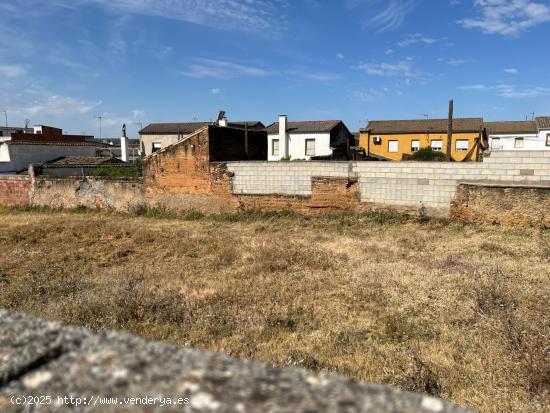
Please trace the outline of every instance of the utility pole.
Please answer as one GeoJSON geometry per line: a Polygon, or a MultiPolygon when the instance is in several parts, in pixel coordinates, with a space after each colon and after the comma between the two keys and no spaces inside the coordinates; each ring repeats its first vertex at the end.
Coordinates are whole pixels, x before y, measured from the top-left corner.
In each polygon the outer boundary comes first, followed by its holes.
{"type": "Polygon", "coordinates": [[[0,111],[4,113],[5,117],[5,125],[7,129],[8,127],[8,121],[7,110],[2,110],[4,111],[0,111]]]}
{"type": "Polygon", "coordinates": [[[447,144],[446,159],[449,163],[451,160],[452,141],[453,127],[453,122],[454,102],[452,98],[449,102],[448,123],[447,144]]]}
{"type": "Polygon", "coordinates": [[[102,137],[102,118],[104,118],[100,115],[95,116],[94,118],[99,120],[99,128],[100,136],[99,138],[101,141],[102,137]]]}

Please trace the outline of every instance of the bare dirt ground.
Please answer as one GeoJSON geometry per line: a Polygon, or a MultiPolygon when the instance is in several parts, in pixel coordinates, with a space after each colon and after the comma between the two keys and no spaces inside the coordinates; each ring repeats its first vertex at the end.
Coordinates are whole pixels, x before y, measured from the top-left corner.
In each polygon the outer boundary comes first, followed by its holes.
{"type": "Polygon", "coordinates": [[[296,366],[336,372],[360,380],[388,383],[404,389],[432,394],[488,412],[543,412],[550,403],[550,230],[543,228],[512,229],[488,226],[465,226],[443,221],[423,221],[386,212],[311,218],[288,215],[269,216],[254,214],[205,217],[193,212],[174,217],[148,211],[147,217],[88,211],[65,212],[0,209],[0,307],[101,330],[120,329],[146,337],[224,353],[237,357],[252,358],[283,366],[296,366]]]}

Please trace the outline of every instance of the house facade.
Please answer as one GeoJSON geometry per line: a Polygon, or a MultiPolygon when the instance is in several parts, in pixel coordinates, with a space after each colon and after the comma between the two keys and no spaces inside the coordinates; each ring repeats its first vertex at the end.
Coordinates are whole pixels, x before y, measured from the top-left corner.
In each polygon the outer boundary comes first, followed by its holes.
{"type": "Polygon", "coordinates": [[[534,120],[530,121],[512,121],[490,122],[485,123],[489,139],[489,148],[493,151],[503,150],[510,151],[550,150],[550,117],[538,117],[534,120]]]}
{"type": "MultiPolygon", "coordinates": [[[[186,138],[200,129],[213,124],[213,122],[186,122],[182,123],[155,123],[151,124],[139,131],[140,139],[141,152],[144,156],[148,156],[157,151],[180,141],[186,138]]],[[[218,122],[218,126],[224,126],[243,129],[247,129],[255,131],[262,130],[266,127],[261,121],[254,121],[229,122],[224,118],[218,122]]]]}
{"type": "Polygon", "coordinates": [[[489,149],[493,151],[504,150],[508,151],[511,150],[536,150],[541,149],[538,127],[536,121],[500,121],[496,122],[486,122],[485,125],[487,131],[489,142],[489,149]]]}
{"type": "MultiPolygon", "coordinates": [[[[414,153],[423,148],[430,147],[434,150],[446,153],[447,149],[448,125],[448,119],[423,119],[421,120],[379,120],[369,122],[368,126],[360,131],[359,146],[363,148],[368,156],[385,160],[401,161],[409,159],[414,153]]],[[[482,149],[487,143],[486,135],[482,118],[455,118],[453,122],[451,157],[456,161],[470,160],[475,161],[479,160],[482,149]]]]}
{"type": "Polygon", "coordinates": [[[321,159],[321,158],[341,160],[350,158],[350,147],[354,146],[354,140],[353,136],[343,122],[339,120],[323,121],[311,121],[289,122],[287,115],[281,115],[278,122],[273,123],[266,128],[268,136],[268,161],[278,161],[283,159],[298,160],[309,160],[313,158],[321,159]]]}

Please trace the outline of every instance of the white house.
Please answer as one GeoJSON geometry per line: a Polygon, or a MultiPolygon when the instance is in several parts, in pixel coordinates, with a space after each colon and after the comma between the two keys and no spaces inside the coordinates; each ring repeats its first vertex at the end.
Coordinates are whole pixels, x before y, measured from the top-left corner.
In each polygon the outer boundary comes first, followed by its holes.
{"type": "Polygon", "coordinates": [[[299,160],[309,160],[313,157],[324,157],[328,159],[350,159],[350,147],[354,145],[354,140],[353,136],[341,120],[321,121],[311,121],[289,122],[286,115],[281,115],[278,122],[273,123],[266,128],[268,135],[268,161],[278,161],[282,159],[299,160]]]}
{"type": "Polygon", "coordinates": [[[491,150],[514,150],[519,151],[546,150],[550,150],[550,138],[547,136],[550,135],[550,117],[540,117],[530,121],[516,121],[486,122],[485,125],[489,139],[489,146],[491,150]]]}
{"type": "Polygon", "coordinates": [[[550,150],[550,115],[545,117],[537,117],[536,120],[539,132],[539,141],[541,142],[541,146],[544,145],[544,149],[550,150]]]}

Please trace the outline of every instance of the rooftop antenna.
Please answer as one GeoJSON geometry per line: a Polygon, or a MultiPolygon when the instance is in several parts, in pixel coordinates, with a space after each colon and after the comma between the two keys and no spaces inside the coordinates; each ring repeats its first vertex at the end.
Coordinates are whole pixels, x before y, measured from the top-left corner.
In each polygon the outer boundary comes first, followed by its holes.
{"type": "Polygon", "coordinates": [[[99,138],[101,141],[102,137],[102,118],[104,118],[100,115],[95,116],[94,118],[99,120],[99,128],[100,136],[99,138]]]}
{"type": "Polygon", "coordinates": [[[25,118],[24,125],[25,123],[25,128],[28,128],[30,124],[30,120],[27,118],[26,120],[25,118]]]}
{"type": "Polygon", "coordinates": [[[428,113],[424,113],[420,115],[423,116],[426,118],[427,121],[429,118],[429,114],[428,113]]]}

